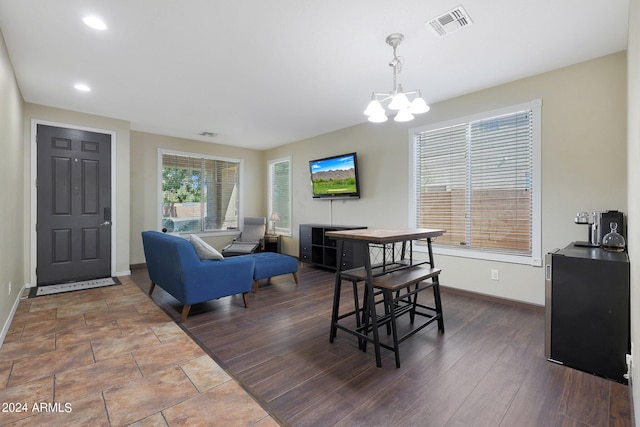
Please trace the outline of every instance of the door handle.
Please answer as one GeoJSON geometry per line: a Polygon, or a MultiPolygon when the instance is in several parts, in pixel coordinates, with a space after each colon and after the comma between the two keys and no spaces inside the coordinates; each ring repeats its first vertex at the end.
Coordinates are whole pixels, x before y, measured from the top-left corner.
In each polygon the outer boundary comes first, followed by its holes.
{"type": "Polygon", "coordinates": [[[104,222],[99,225],[102,226],[110,226],[111,224],[111,222],[109,221],[104,221],[104,222]]]}

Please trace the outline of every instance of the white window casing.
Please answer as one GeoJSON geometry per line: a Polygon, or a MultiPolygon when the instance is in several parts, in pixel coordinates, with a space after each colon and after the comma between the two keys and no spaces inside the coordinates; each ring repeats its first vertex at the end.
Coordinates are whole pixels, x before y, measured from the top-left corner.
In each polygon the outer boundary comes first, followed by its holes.
{"type": "Polygon", "coordinates": [[[409,130],[410,145],[410,190],[409,225],[424,228],[443,228],[448,231],[434,242],[434,253],[541,266],[541,156],[541,99],[530,102],[409,130]]]}
{"type": "Polygon", "coordinates": [[[242,160],[159,149],[158,159],[159,181],[159,226],[169,232],[184,233],[226,233],[230,230],[238,231],[242,201],[241,182],[242,160]]]}
{"type": "Polygon", "coordinates": [[[268,231],[273,232],[274,224],[276,233],[288,236],[292,236],[291,188],[292,178],[292,170],[291,157],[286,157],[268,161],[268,218],[269,226],[268,231]],[[271,215],[277,212],[279,220],[274,223],[270,221],[271,215]]]}

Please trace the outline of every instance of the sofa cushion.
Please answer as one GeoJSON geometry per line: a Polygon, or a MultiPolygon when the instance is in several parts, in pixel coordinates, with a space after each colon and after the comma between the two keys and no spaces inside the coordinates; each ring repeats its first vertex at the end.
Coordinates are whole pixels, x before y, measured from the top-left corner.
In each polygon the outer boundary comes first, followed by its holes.
{"type": "Polygon", "coordinates": [[[189,240],[193,246],[198,256],[202,260],[220,260],[224,259],[223,255],[214,248],[208,244],[197,235],[191,234],[189,236],[189,240]]]}
{"type": "Polygon", "coordinates": [[[296,273],[298,270],[298,260],[295,258],[288,255],[270,252],[261,252],[245,256],[254,258],[255,264],[254,272],[253,276],[255,280],[276,276],[289,273],[296,273]]]}

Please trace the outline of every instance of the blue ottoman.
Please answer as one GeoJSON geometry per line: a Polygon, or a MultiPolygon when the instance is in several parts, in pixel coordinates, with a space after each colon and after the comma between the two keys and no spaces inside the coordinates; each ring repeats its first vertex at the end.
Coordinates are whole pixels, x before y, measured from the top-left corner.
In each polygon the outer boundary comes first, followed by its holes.
{"type": "Polygon", "coordinates": [[[258,287],[258,280],[275,276],[291,273],[297,286],[298,280],[297,274],[298,268],[298,260],[295,258],[288,255],[271,252],[262,252],[246,255],[254,258],[255,264],[253,278],[253,294],[257,293],[258,287]]]}

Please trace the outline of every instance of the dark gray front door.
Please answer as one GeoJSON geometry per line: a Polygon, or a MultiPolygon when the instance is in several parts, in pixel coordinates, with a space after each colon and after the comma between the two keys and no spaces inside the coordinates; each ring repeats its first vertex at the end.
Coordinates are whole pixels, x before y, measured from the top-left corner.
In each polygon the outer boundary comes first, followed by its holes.
{"type": "Polygon", "coordinates": [[[43,125],[37,125],[37,282],[40,285],[111,276],[111,135],[43,125]]]}

